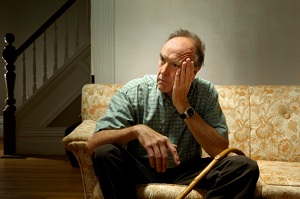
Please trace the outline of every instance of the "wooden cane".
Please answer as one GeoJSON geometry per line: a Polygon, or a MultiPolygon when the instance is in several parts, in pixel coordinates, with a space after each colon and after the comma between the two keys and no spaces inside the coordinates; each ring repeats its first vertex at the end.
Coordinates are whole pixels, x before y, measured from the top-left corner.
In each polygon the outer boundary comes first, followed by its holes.
{"type": "Polygon", "coordinates": [[[199,181],[213,168],[216,164],[230,153],[235,153],[239,155],[245,155],[242,151],[236,148],[228,148],[224,150],[221,153],[214,157],[214,159],[206,166],[204,170],[202,170],[198,176],[196,176],[192,182],[185,188],[185,190],[180,193],[180,195],[175,199],[182,199],[186,197],[192,190],[199,181]]]}

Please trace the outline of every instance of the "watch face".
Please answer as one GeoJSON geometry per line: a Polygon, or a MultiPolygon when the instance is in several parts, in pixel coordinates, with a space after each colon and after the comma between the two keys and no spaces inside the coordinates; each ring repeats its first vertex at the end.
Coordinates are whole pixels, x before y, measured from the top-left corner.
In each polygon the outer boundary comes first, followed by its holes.
{"type": "Polygon", "coordinates": [[[186,110],[183,114],[179,114],[180,116],[180,118],[184,119],[189,118],[194,116],[195,112],[195,110],[191,107],[187,108],[186,110]]]}
{"type": "Polygon", "coordinates": [[[191,108],[188,108],[186,112],[189,117],[192,117],[194,114],[194,109],[190,107],[191,108]]]}

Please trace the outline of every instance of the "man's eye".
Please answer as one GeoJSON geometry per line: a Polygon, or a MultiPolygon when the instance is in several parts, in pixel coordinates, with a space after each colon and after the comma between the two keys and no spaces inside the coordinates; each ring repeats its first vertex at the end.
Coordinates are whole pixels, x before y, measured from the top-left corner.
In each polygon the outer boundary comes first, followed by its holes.
{"type": "Polygon", "coordinates": [[[174,68],[175,67],[178,67],[179,65],[175,63],[173,63],[174,68]]]}

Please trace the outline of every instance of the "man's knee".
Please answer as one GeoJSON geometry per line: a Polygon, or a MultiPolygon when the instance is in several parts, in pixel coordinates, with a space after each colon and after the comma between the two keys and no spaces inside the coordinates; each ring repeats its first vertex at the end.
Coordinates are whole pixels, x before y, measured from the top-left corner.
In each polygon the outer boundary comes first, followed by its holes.
{"type": "Polygon", "coordinates": [[[96,148],[93,154],[92,160],[93,158],[93,160],[100,159],[104,159],[109,157],[113,155],[115,155],[119,153],[119,148],[116,146],[112,144],[105,144],[107,145],[103,145],[96,148]]]}
{"type": "Polygon", "coordinates": [[[124,150],[122,147],[115,145],[111,144],[107,144],[96,148],[92,156],[92,160],[94,168],[94,169],[106,167],[110,167],[114,165],[116,165],[123,161],[124,157],[124,150]]]}
{"type": "Polygon", "coordinates": [[[104,174],[101,172],[108,172],[108,170],[113,169],[111,170],[115,169],[115,166],[113,165],[120,165],[119,163],[121,160],[122,153],[120,147],[117,146],[112,144],[107,144],[96,148],[92,156],[92,161],[94,169],[94,171],[97,177],[104,174]]]}
{"type": "Polygon", "coordinates": [[[255,177],[253,178],[258,178],[259,174],[259,168],[257,162],[249,158],[250,157],[243,156],[239,155],[241,156],[231,156],[227,158],[227,161],[229,161],[229,164],[235,165],[233,166],[238,170],[240,170],[253,176],[255,177]]]}

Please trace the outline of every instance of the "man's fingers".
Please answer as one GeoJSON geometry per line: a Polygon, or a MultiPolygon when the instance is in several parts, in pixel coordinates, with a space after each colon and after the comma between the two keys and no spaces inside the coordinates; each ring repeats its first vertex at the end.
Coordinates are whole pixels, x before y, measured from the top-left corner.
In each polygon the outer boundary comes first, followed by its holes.
{"type": "Polygon", "coordinates": [[[186,78],[186,73],[187,63],[185,60],[182,64],[180,78],[180,85],[182,88],[185,84],[187,79],[186,78]]]}
{"type": "MultiPolygon", "coordinates": [[[[172,154],[174,161],[176,165],[180,164],[179,157],[177,153],[177,146],[171,143],[168,137],[162,135],[157,133],[154,131],[149,131],[151,132],[145,131],[143,135],[138,138],[141,144],[147,152],[149,159],[149,163],[151,167],[156,169],[157,172],[164,172],[167,170],[168,162],[168,155],[169,151],[172,154]]],[[[145,126],[146,130],[148,129],[152,130],[149,127],[145,126]]]]}
{"type": "Polygon", "coordinates": [[[179,157],[177,153],[176,146],[171,143],[167,144],[171,146],[166,146],[166,144],[158,145],[154,145],[151,147],[147,148],[147,152],[149,157],[149,162],[151,167],[156,169],[157,172],[165,172],[167,168],[168,164],[168,153],[169,151],[172,155],[176,165],[178,165],[180,164],[179,157]]]}
{"type": "Polygon", "coordinates": [[[190,87],[190,85],[194,78],[194,63],[195,62],[191,61],[192,60],[188,58],[186,61],[186,70],[185,68],[186,73],[185,71],[186,76],[185,79],[186,77],[185,81],[186,79],[185,83],[186,85],[184,86],[189,87],[190,87]]]}
{"type": "Polygon", "coordinates": [[[174,87],[177,88],[180,86],[180,81],[181,69],[178,69],[176,72],[175,80],[174,87]]]}
{"type": "Polygon", "coordinates": [[[156,163],[155,158],[155,154],[153,149],[149,147],[149,148],[146,149],[148,154],[150,166],[153,168],[155,168],[155,161],[156,163]]]}
{"type": "Polygon", "coordinates": [[[168,164],[168,151],[165,145],[166,144],[162,145],[160,149],[161,151],[160,150],[161,154],[162,163],[161,166],[162,164],[161,172],[165,172],[167,168],[168,164]]]}
{"type": "Polygon", "coordinates": [[[162,166],[162,158],[161,151],[157,145],[154,145],[153,148],[155,155],[155,167],[157,172],[161,172],[162,166]]]}
{"type": "Polygon", "coordinates": [[[180,160],[179,156],[177,152],[177,146],[171,143],[170,143],[166,146],[168,147],[168,151],[172,154],[173,158],[175,164],[178,165],[180,164],[180,160]]]}

